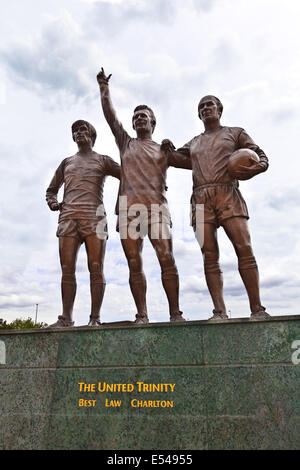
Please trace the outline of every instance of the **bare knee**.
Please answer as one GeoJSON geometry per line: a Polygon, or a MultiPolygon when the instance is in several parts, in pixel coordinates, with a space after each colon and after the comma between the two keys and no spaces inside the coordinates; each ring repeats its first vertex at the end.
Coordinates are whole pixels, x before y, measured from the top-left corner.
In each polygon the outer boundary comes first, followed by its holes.
{"type": "Polygon", "coordinates": [[[157,255],[162,271],[166,270],[164,269],[169,269],[175,266],[175,260],[173,254],[170,250],[156,250],[157,255]]]}
{"type": "Polygon", "coordinates": [[[127,253],[127,259],[129,270],[132,272],[141,272],[142,270],[142,261],[140,255],[135,253],[127,253]]]}
{"type": "Polygon", "coordinates": [[[236,253],[238,258],[243,258],[253,256],[253,252],[252,247],[250,242],[247,242],[243,243],[236,243],[234,246],[236,253]]]}
{"type": "Polygon", "coordinates": [[[205,274],[206,273],[212,273],[216,272],[220,273],[221,271],[219,263],[219,254],[218,250],[212,250],[214,251],[206,250],[202,250],[204,265],[205,274]]]}
{"type": "Polygon", "coordinates": [[[75,269],[74,265],[68,264],[62,264],[61,266],[62,274],[65,275],[75,275],[75,269]]]}
{"type": "Polygon", "coordinates": [[[90,273],[102,273],[103,269],[103,263],[101,263],[97,261],[91,261],[93,262],[88,262],[88,268],[90,273]]]}

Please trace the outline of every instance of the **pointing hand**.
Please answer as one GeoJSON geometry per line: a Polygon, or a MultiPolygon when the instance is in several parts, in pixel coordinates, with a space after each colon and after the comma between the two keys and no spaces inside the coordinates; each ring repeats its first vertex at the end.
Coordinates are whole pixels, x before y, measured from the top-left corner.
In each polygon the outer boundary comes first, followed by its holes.
{"type": "Polygon", "coordinates": [[[112,75],[113,74],[111,74],[107,76],[105,74],[103,67],[102,67],[100,72],[97,75],[97,79],[99,86],[101,83],[105,83],[108,84],[109,80],[112,75]]]}

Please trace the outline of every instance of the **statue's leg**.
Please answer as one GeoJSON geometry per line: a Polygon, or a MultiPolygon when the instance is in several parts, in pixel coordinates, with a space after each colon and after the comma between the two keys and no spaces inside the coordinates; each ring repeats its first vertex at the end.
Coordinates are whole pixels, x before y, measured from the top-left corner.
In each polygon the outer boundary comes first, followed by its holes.
{"type": "Polygon", "coordinates": [[[121,239],[122,246],[128,263],[129,271],[129,285],[137,308],[136,323],[147,323],[148,321],[146,302],[146,279],[143,271],[142,256],[143,240],[142,238],[134,239],[129,237],[121,239]]]}
{"type": "Polygon", "coordinates": [[[223,221],[222,224],[226,233],[231,241],[233,245],[238,258],[238,262],[239,272],[246,289],[248,296],[252,315],[269,316],[265,313],[265,309],[261,304],[259,286],[259,274],[258,269],[252,248],[250,234],[248,226],[248,220],[244,217],[232,217],[223,221]]]}
{"type": "Polygon", "coordinates": [[[214,308],[214,317],[227,318],[226,309],[223,297],[223,278],[219,263],[219,248],[217,238],[217,229],[215,224],[211,223],[204,223],[204,233],[203,239],[199,240],[198,241],[200,245],[203,257],[204,265],[204,269],[207,286],[213,302],[214,308]]]}
{"type": "Polygon", "coordinates": [[[153,247],[154,247],[161,269],[161,277],[163,286],[168,300],[170,317],[170,321],[185,321],[179,308],[179,280],[178,273],[173,254],[171,231],[169,225],[160,223],[159,231],[164,230],[164,239],[158,236],[154,238],[149,232],[149,238],[153,247]]]}
{"type": "Polygon", "coordinates": [[[91,308],[90,320],[89,321],[89,326],[96,326],[100,325],[100,311],[104,295],[106,284],[103,272],[104,261],[106,245],[106,239],[99,239],[95,233],[84,238],[88,262],[88,267],[90,275],[91,308]]]}
{"type": "Polygon", "coordinates": [[[74,301],[76,293],[76,280],[75,276],[76,262],[79,249],[81,244],[81,240],[79,238],[68,236],[59,237],[59,249],[60,261],[62,272],[61,287],[63,311],[62,316],[62,320],[68,322],[72,322],[72,317],[74,301]]]}

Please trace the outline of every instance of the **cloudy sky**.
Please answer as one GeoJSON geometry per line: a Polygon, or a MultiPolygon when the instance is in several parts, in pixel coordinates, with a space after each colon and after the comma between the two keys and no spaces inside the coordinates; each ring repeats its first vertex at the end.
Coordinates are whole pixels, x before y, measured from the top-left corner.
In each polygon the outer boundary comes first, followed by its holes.
{"type": "MultiPolygon", "coordinates": [[[[248,205],[252,240],[260,272],[262,301],[271,315],[299,314],[300,271],[299,162],[298,140],[300,125],[300,37],[299,26],[300,4],[298,0],[105,0],[9,0],[1,8],[0,79],[1,131],[0,136],[1,218],[0,317],[10,321],[17,317],[35,317],[35,304],[39,305],[38,321],[52,323],[61,312],[60,271],[56,233],[57,214],[49,210],[45,202],[45,191],[56,168],[62,159],[75,153],[76,149],[71,137],[70,126],[77,119],[87,119],[95,125],[98,133],[95,150],[119,161],[119,153],[101,110],[96,76],[102,65],[107,73],[112,73],[111,90],[114,105],[125,128],[134,136],[131,126],[132,109],[143,102],[154,108],[158,124],[153,137],[158,143],[167,136],[179,147],[203,130],[197,115],[197,103],[202,96],[209,93],[220,97],[224,105],[222,124],[244,127],[270,159],[269,171],[239,185],[248,205]]],[[[173,221],[174,251],[180,277],[180,303],[187,319],[208,319],[213,307],[205,283],[201,253],[189,224],[189,200],[191,193],[191,172],[169,168],[167,194],[173,221]]],[[[105,269],[107,287],[102,310],[102,322],[134,319],[135,310],[128,283],[128,267],[115,229],[116,217],[113,212],[118,185],[112,178],[106,178],[104,200],[108,216],[110,236],[107,247],[105,269]]],[[[224,278],[224,290],[227,307],[234,318],[250,316],[247,297],[237,270],[237,259],[230,243],[220,228],[218,232],[224,278]]],[[[167,301],[161,286],[159,264],[147,239],[144,248],[144,267],[148,283],[148,308],[151,321],[168,321],[167,301]]],[[[89,282],[85,251],[82,245],[77,266],[77,295],[74,310],[75,325],[87,324],[90,307],[89,282]]]]}

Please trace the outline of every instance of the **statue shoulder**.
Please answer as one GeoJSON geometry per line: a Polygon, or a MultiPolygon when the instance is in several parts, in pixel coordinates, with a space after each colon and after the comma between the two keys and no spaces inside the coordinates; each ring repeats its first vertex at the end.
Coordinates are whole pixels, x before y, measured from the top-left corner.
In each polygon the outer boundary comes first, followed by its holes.
{"type": "Polygon", "coordinates": [[[63,170],[65,168],[66,164],[68,164],[74,157],[75,156],[71,156],[64,158],[59,165],[58,169],[59,168],[61,168],[63,170]]]}
{"type": "Polygon", "coordinates": [[[245,129],[241,127],[233,126],[223,126],[223,128],[229,135],[233,136],[234,139],[239,139],[240,135],[243,133],[245,133],[245,129]]]}
{"type": "Polygon", "coordinates": [[[200,134],[195,136],[185,145],[191,145],[198,142],[201,138],[201,135],[203,134],[200,134]]]}
{"type": "Polygon", "coordinates": [[[240,134],[243,130],[244,132],[244,128],[235,126],[223,126],[224,129],[226,130],[226,129],[231,132],[235,134],[240,134]]]}

